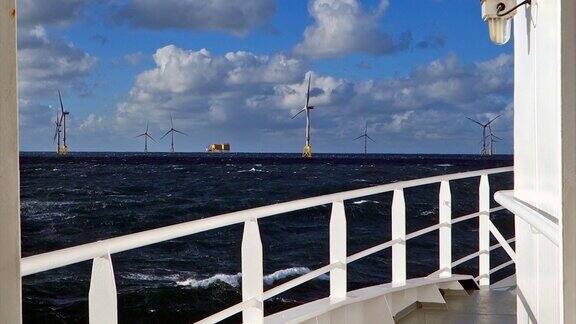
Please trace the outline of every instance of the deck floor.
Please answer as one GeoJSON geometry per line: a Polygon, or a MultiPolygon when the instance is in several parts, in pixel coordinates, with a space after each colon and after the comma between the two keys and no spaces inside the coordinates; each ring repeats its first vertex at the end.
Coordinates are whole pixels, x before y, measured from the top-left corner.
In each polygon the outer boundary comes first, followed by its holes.
{"type": "Polygon", "coordinates": [[[471,292],[470,296],[444,296],[447,303],[445,310],[421,308],[414,311],[404,318],[397,322],[400,324],[428,324],[443,323],[441,324],[453,323],[457,324],[464,323],[469,324],[476,323],[480,324],[497,323],[501,324],[516,323],[516,294],[514,290],[480,290],[471,292]]]}

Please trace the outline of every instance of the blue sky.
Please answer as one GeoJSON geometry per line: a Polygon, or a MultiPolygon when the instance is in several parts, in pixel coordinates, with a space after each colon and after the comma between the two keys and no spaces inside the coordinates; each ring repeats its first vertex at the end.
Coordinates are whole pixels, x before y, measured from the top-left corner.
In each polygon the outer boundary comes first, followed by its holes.
{"type": "MultiPolygon", "coordinates": [[[[289,118],[303,105],[306,74],[312,73],[313,85],[311,103],[318,108],[312,112],[312,144],[316,152],[360,152],[362,144],[351,140],[361,134],[365,123],[375,141],[368,149],[376,153],[478,153],[482,130],[464,117],[471,117],[482,121],[503,114],[492,129],[505,140],[495,146],[498,153],[512,153],[512,46],[495,46],[490,41],[476,1],[453,0],[247,0],[242,2],[193,0],[134,0],[112,1],[68,0],[19,0],[21,143],[22,150],[47,151],[54,150],[52,139],[58,88],[63,92],[66,107],[71,111],[69,145],[72,151],[141,151],[144,144],[133,137],[142,132],[149,120],[152,134],[158,140],[169,127],[169,116],[173,113],[176,127],[190,136],[176,138],[177,151],[201,151],[212,142],[229,141],[234,151],[299,152],[303,146],[305,120],[289,118]]],[[[169,140],[150,143],[153,151],[169,151],[169,140]]]]}

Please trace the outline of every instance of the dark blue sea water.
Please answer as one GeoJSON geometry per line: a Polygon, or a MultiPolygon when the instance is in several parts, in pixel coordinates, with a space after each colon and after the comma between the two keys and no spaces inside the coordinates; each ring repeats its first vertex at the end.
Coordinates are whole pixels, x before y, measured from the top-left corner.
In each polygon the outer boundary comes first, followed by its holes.
{"type": "MultiPolygon", "coordinates": [[[[310,161],[302,160],[299,155],[281,154],[229,154],[223,155],[185,154],[76,153],[62,159],[51,153],[24,153],[21,158],[22,220],[22,255],[27,256],[140,231],[259,206],[397,181],[450,173],[512,165],[512,156],[483,157],[458,155],[319,155],[310,161]]],[[[237,225],[113,255],[121,323],[190,323],[241,301],[240,252],[242,225],[237,225]]],[[[330,210],[328,205],[263,219],[259,222],[264,248],[265,290],[328,263],[328,225],[330,210]]],[[[88,295],[91,261],[23,278],[25,323],[87,323],[88,295]]],[[[387,193],[346,202],[349,255],[390,239],[390,210],[392,194],[387,193]]],[[[430,185],[406,190],[407,233],[438,223],[438,185],[430,185]]],[[[387,250],[350,264],[348,286],[353,289],[391,281],[390,261],[391,252],[387,250]]],[[[438,269],[438,233],[434,232],[409,241],[407,247],[408,277],[424,276],[438,269]]],[[[328,295],[328,277],[324,276],[265,302],[267,314],[328,295]]],[[[453,212],[454,217],[477,211],[479,178],[452,182],[453,212]]],[[[457,259],[477,250],[477,219],[453,226],[453,258],[457,259]]],[[[509,238],[513,232],[513,219],[505,211],[492,215],[493,220],[509,238]]],[[[512,188],[512,174],[491,176],[491,191],[512,188]]],[[[476,274],[477,260],[459,266],[454,272],[476,274]]],[[[497,264],[505,260],[502,251],[493,254],[492,263],[497,264]]],[[[238,316],[229,322],[240,321],[238,316]]]]}

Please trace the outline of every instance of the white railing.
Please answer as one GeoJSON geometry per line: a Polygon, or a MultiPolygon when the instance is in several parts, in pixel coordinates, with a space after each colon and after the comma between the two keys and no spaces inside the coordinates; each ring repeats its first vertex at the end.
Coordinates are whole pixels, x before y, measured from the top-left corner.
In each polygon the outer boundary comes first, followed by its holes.
{"type": "Polygon", "coordinates": [[[515,197],[513,191],[499,191],[494,196],[495,200],[507,209],[525,221],[554,244],[557,246],[559,245],[558,236],[559,238],[559,232],[558,219],[553,216],[546,213],[515,197]]]}
{"type": "Polygon", "coordinates": [[[215,323],[241,312],[245,323],[262,323],[264,316],[264,301],[326,273],[330,272],[330,298],[336,300],[345,299],[347,294],[347,264],[388,248],[392,247],[392,283],[402,287],[406,282],[406,241],[439,229],[439,251],[440,269],[429,276],[451,277],[453,267],[475,258],[480,257],[479,275],[476,279],[481,287],[489,287],[491,274],[513,264],[515,259],[514,251],[509,245],[514,239],[505,240],[498,230],[490,220],[490,213],[503,210],[503,207],[490,208],[490,193],[488,175],[513,171],[512,167],[493,169],[459,173],[405,181],[271,205],[178,224],[23,258],[21,262],[21,275],[25,276],[92,259],[93,263],[89,295],[89,318],[91,323],[117,323],[116,289],[111,254],[146,246],[234,224],[244,223],[242,247],[242,302],[209,317],[198,323],[215,323]],[[263,258],[258,219],[289,212],[328,204],[332,205],[329,230],[330,238],[330,264],[315,270],[265,291],[263,285],[263,258]],[[384,193],[393,191],[392,216],[392,240],[351,255],[347,255],[346,217],[344,203],[347,200],[384,193]],[[439,223],[406,235],[406,209],[404,197],[404,188],[440,183],[439,223]],[[480,176],[479,199],[479,212],[452,219],[452,204],[450,181],[480,176]],[[479,251],[456,261],[452,260],[452,240],[451,229],[453,224],[480,217],[479,240],[479,251]],[[490,269],[490,251],[503,247],[513,260],[490,269]],[[499,243],[490,247],[490,232],[496,237],[499,243]]]}

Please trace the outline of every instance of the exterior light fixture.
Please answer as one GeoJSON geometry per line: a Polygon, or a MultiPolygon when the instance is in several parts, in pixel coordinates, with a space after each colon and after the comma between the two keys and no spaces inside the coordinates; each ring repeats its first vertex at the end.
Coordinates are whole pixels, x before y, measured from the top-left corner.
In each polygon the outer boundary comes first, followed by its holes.
{"type": "Polygon", "coordinates": [[[531,5],[532,0],[525,0],[518,4],[517,4],[516,0],[481,0],[482,12],[482,19],[488,23],[490,38],[492,42],[498,45],[504,45],[509,41],[511,33],[511,21],[516,13],[516,9],[523,5],[531,5]]]}

